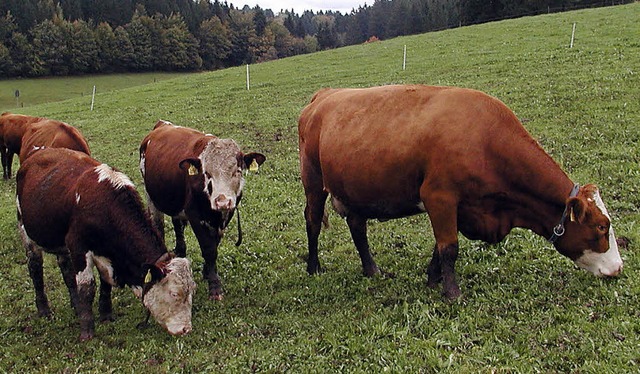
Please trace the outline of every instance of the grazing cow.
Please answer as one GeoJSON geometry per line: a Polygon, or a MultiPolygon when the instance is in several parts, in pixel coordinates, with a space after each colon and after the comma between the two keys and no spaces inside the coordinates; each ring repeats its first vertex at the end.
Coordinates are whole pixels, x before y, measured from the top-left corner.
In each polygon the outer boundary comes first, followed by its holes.
{"type": "Polygon", "coordinates": [[[40,147],[61,148],[65,148],[78,151],[90,155],[90,150],[86,140],[79,130],[63,122],[49,119],[45,119],[33,123],[25,132],[22,141],[22,145],[19,154],[19,160],[22,163],[34,149],[40,147]]]}
{"type": "Polygon", "coordinates": [[[69,292],[72,305],[80,322],[80,340],[85,341],[94,336],[94,323],[92,305],[95,295],[94,266],[99,270],[100,278],[99,314],[102,321],[112,320],[111,286],[130,286],[159,324],[173,335],[187,334],[191,329],[191,316],[192,298],[195,288],[190,263],[187,259],[173,257],[167,250],[158,231],[154,228],[131,181],[123,174],[81,152],[60,148],[42,148],[35,151],[21,166],[17,174],[17,201],[19,230],[27,251],[29,273],[34,284],[38,314],[45,317],[51,314],[43,283],[43,251],[57,255],[58,263],[69,292]]]}
{"type": "Polygon", "coordinates": [[[326,198],[330,194],[333,207],[346,220],[361,259],[364,272],[368,277],[380,271],[370,254],[366,230],[367,219],[387,220],[426,212],[430,218],[436,242],[431,261],[427,269],[428,285],[434,287],[442,280],[445,297],[452,299],[461,294],[455,278],[454,264],[458,255],[458,231],[470,239],[498,243],[515,227],[526,228],[550,240],[559,252],[595,275],[617,276],[623,267],[608,213],[595,185],[575,185],[528,133],[514,114],[500,101],[483,93],[469,89],[415,85],[397,85],[362,89],[326,89],[318,91],[299,117],[299,151],[302,180],[306,196],[305,214],[309,253],[307,269],[310,274],[319,272],[318,241],[326,198]]]}
{"type": "Polygon", "coordinates": [[[23,136],[31,124],[44,119],[43,117],[36,117],[25,115],[6,112],[0,115],[0,153],[3,172],[3,178],[7,179],[11,178],[11,170],[14,154],[19,154],[20,152],[23,136]]]}
{"type": "Polygon", "coordinates": [[[243,171],[249,167],[256,168],[265,161],[265,156],[259,153],[242,153],[234,140],[223,139],[192,129],[173,125],[169,122],[160,120],[143,140],[140,147],[140,169],[144,180],[151,217],[158,229],[164,232],[163,214],[171,215],[176,238],[175,253],[179,256],[186,257],[186,246],[184,236],[184,226],[190,224],[199,243],[204,261],[203,276],[208,281],[210,299],[222,300],[223,293],[216,265],[218,247],[226,228],[240,201],[244,184],[243,171]]]}

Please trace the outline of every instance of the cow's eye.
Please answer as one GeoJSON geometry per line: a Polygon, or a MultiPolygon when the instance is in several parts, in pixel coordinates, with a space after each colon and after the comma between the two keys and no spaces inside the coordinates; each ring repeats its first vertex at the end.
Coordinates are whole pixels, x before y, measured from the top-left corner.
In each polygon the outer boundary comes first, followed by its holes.
{"type": "Polygon", "coordinates": [[[209,181],[207,186],[207,190],[211,196],[213,190],[212,181],[209,181]]]}

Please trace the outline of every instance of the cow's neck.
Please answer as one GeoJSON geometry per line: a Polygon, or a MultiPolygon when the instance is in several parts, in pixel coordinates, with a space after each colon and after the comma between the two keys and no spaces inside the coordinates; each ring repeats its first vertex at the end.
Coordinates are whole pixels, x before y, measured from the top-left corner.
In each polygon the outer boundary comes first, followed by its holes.
{"type": "Polygon", "coordinates": [[[532,148],[526,149],[526,147],[521,148],[522,153],[520,160],[531,160],[528,165],[519,165],[511,175],[517,182],[516,190],[520,191],[518,198],[518,204],[521,208],[514,219],[515,226],[527,228],[547,239],[553,234],[553,229],[560,221],[566,205],[566,201],[575,185],[562,169],[537,144],[532,148]],[[535,158],[530,155],[536,153],[540,153],[535,158]],[[528,157],[524,156],[528,153],[528,157]]]}

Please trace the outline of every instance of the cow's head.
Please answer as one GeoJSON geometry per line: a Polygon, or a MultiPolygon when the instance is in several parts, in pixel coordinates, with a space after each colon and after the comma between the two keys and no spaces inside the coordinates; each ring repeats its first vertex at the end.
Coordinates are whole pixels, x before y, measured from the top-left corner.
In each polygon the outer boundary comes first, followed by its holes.
{"type": "Polygon", "coordinates": [[[142,296],[142,302],[156,321],[172,335],[184,335],[191,331],[192,302],[196,287],[193,277],[190,262],[187,258],[171,258],[168,262],[160,262],[150,267],[145,283],[145,290],[142,296]]]}
{"type": "Polygon", "coordinates": [[[622,271],[623,262],[620,256],[614,232],[608,212],[595,185],[589,184],[580,188],[576,196],[571,197],[567,200],[566,207],[567,214],[564,234],[557,239],[555,245],[559,252],[573,260],[578,266],[598,276],[616,276],[622,271]]]}
{"type": "Polygon", "coordinates": [[[181,161],[179,166],[186,174],[190,189],[193,197],[199,200],[207,200],[210,210],[222,214],[224,223],[230,217],[240,200],[244,183],[243,171],[251,167],[260,165],[266,160],[265,156],[259,153],[251,153],[245,154],[241,152],[237,144],[232,139],[220,139],[216,138],[209,141],[198,158],[191,158],[181,161]]]}

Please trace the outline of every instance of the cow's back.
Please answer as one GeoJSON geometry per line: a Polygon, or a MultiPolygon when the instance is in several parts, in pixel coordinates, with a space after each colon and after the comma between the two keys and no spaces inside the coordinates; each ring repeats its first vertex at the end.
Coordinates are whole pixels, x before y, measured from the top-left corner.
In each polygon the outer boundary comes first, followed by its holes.
{"type": "Polygon", "coordinates": [[[208,141],[214,137],[193,129],[176,126],[172,124],[160,121],[155,127],[143,140],[140,147],[141,163],[146,191],[159,209],[170,215],[175,215],[181,212],[184,208],[187,190],[184,171],[180,169],[180,162],[186,159],[197,159],[208,141]]]}
{"type": "Polygon", "coordinates": [[[30,233],[31,238],[43,247],[51,247],[62,246],[69,224],[77,197],[76,192],[78,182],[86,172],[95,168],[99,163],[83,153],[65,149],[45,148],[34,152],[21,166],[17,176],[17,191],[20,207],[20,212],[26,231],[30,233]]]}
{"type": "Polygon", "coordinates": [[[465,191],[454,191],[459,186],[474,186],[474,180],[489,183],[502,183],[499,175],[505,162],[518,161],[504,155],[512,150],[504,144],[516,145],[524,141],[529,149],[532,140],[515,116],[502,102],[478,91],[458,88],[412,85],[408,86],[385,86],[366,89],[337,89],[320,91],[303,111],[299,123],[301,168],[314,168],[311,172],[321,175],[324,188],[343,203],[357,209],[366,216],[391,218],[416,213],[415,208],[420,202],[420,188],[447,189],[454,195],[465,191]]]}
{"type": "Polygon", "coordinates": [[[63,122],[48,119],[33,123],[25,133],[22,141],[22,145],[19,156],[22,163],[36,147],[65,148],[78,151],[90,155],[90,150],[86,140],[79,130],[63,122]]]}

